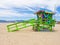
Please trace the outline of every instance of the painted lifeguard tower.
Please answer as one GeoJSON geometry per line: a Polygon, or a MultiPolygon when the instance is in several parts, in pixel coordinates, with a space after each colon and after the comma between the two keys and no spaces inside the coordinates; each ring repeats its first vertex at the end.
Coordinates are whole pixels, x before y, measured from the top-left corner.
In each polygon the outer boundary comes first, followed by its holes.
{"type": "Polygon", "coordinates": [[[21,22],[17,22],[13,24],[7,25],[8,32],[12,32],[17,31],[21,29],[26,28],[30,26],[32,26],[34,31],[40,31],[46,29],[50,31],[52,31],[52,29],[55,25],[55,20],[51,17],[55,14],[52,12],[48,12],[41,10],[37,11],[35,14],[37,17],[37,19],[31,19],[27,21],[21,22]]]}

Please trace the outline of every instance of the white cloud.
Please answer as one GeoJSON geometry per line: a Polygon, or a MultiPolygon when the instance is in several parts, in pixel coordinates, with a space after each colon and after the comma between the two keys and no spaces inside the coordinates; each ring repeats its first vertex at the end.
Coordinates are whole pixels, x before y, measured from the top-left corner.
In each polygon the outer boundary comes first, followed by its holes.
{"type": "Polygon", "coordinates": [[[14,11],[8,10],[2,10],[4,11],[0,11],[0,17],[3,16],[3,17],[6,16],[4,17],[8,16],[6,17],[13,16],[17,16],[19,14],[17,13],[12,12],[14,11]]]}
{"type": "MultiPolygon", "coordinates": [[[[33,1],[29,0],[0,0],[0,8],[4,8],[8,10],[1,10],[0,13],[0,17],[5,17],[3,16],[7,17],[5,16],[9,17],[14,16],[19,16],[17,17],[21,16],[28,15],[30,14],[22,14],[18,13],[11,9],[13,7],[19,7],[26,8],[31,11],[35,11],[34,10],[28,7],[25,6],[30,6],[31,7],[36,6],[49,9],[53,11],[56,11],[56,9],[55,9],[57,5],[60,5],[60,0],[31,0],[33,1]],[[47,6],[49,7],[46,7],[47,6]]],[[[33,16],[33,14],[30,15],[33,16]]]]}
{"type": "Polygon", "coordinates": [[[35,16],[33,14],[29,14],[29,15],[26,13],[17,13],[12,10],[3,10],[1,11],[0,12],[0,17],[11,17],[15,16],[17,17],[26,16],[30,16],[28,15],[33,16],[35,16]]]}
{"type": "Polygon", "coordinates": [[[25,5],[31,6],[37,4],[41,4],[50,6],[54,6],[57,2],[57,0],[31,0],[33,1],[27,0],[2,0],[1,2],[0,0],[0,5],[5,6],[15,6],[19,7],[25,5]]]}

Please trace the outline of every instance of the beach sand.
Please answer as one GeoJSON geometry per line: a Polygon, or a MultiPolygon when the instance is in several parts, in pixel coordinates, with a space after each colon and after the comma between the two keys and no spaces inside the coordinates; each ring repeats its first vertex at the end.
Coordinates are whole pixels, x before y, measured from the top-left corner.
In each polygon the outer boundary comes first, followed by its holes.
{"type": "Polygon", "coordinates": [[[32,30],[32,27],[28,27],[15,32],[7,32],[7,27],[6,26],[11,23],[0,23],[0,45],[60,45],[60,24],[56,24],[56,26],[52,29],[56,31],[52,32],[42,32],[44,31],[40,32],[36,32],[32,30]]]}

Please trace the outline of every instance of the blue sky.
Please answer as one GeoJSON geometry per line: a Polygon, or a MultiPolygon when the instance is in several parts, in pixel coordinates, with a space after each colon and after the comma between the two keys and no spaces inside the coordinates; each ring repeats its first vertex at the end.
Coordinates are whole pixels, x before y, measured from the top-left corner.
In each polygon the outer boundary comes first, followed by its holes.
{"type": "Polygon", "coordinates": [[[6,21],[13,20],[27,20],[32,18],[36,18],[36,15],[34,13],[39,10],[43,9],[47,11],[48,10],[49,10],[55,13],[55,15],[53,17],[57,20],[55,21],[60,21],[60,0],[0,0],[0,20],[8,20],[6,21]]]}

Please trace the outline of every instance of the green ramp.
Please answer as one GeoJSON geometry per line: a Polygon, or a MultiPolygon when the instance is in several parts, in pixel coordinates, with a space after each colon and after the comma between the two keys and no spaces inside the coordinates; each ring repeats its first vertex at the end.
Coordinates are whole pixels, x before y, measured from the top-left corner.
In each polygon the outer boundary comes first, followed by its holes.
{"type": "Polygon", "coordinates": [[[17,31],[21,29],[26,28],[30,26],[32,26],[36,23],[33,23],[37,20],[33,19],[30,19],[30,20],[22,22],[19,22],[12,24],[7,25],[7,28],[8,32],[12,32],[17,31]]]}

